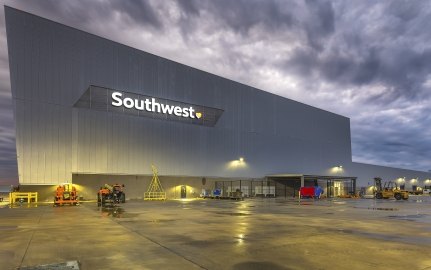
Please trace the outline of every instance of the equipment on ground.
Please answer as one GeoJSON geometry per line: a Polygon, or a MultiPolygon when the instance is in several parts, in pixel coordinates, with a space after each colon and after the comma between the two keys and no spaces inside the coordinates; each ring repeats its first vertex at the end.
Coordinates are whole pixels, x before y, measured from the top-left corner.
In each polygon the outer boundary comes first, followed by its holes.
{"type": "Polygon", "coordinates": [[[427,194],[431,195],[431,186],[424,186],[423,190],[423,194],[427,194]]]}
{"type": "Polygon", "coordinates": [[[12,205],[17,202],[21,204],[25,202],[29,204],[30,203],[37,203],[38,201],[38,192],[10,192],[9,195],[9,204],[12,205]]]}
{"type": "Polygon", "coordinates": [[[385,182],[383,186],[382,185],[382,179],[379,177],[375,177],[377,178],[374,178],[376,190],[375,191],[375,198],[378,199],[388,199],[393,197],[397,200],[402,200],[400,199],[407,200],[409,197],[409,192],[405,190],[401,190],[397,185],[395,182],[389,181],[385,182]]]}
{"type": "Polygon", "coordinates": [[[314,186],[310,187],[301,187],[299,193],[300,198],[320,198],[323,193],[323,189],[319,186],[314,186]]]}
{"type": "Polygon", "coordinates": [[[223,195],[222,189],[217,189],[213,190],[213,198],[218,198],[222,197],[222,193],[223,195]]]}
{"type": "Polygon", "coordinates": [[[243,196],[243,192],[239,189],[235,189],[237,190],[232,192],[229,192],[229,198],[233,200],[244,200],[243,196]]]}
{"type": "Polygon", "coordinates": [[[150,185],[148,189],[144,194],[144,200],[166,200],[166,193],[163,188],[158,177],[158,173],[157,168],[153,165],[152,164],[153,177],[151,181],[150,185]]]}
{"type": "Polygon", "coordinates": [[[416,189],[411,191],[407,191],[410,193],[408,194],[415,195],[422,195],[424,194],[422,188],[418,187],[416,187],[416,189]]]}
{"type": "Polygon", "coordinates": [[[105,184],[104,187],[101,187],[97,195],[97,205],[100,206],[105,206],[110,205],[112,206],[121,203],[125,203],[126,199],[124,191],[123,192],[124,185],[116,184],[113,185],[105,184]]]}
{"type": "Polygon", "coordinates": [[[54,206],[61,206],[65,204],[73,205],[77,205],[79,204],[77,192],[75,186],[69,183],[65,183],[67,184],[59,185],[55,191],[54,206]]]}

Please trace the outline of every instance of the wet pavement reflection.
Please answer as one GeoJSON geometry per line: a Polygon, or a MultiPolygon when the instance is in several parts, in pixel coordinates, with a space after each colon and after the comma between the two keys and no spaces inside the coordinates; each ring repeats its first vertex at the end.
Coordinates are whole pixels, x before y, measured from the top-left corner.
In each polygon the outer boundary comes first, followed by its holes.
{"type": "Polygon", "coordinates": [[[5,236],[0,247],[0,259],[9,258],[6,269],[13,269],[22,262],[26,265],[61,260],[79,259],[85,269],[347,269],[409,269],[431,269],[431,196],[411,196],[408,201],[361,199],[345,199],[299,200],[295,198],[247,198],[242,201],[200,199],[192,200],[174,200],[162,202],[132,200],[120,205],[97,207],[95,203],[84,203],[78,207],[34,207],[24,206],[0,209],[1,220],[0,231],[5,236]],[[54,232],[55,237],[67,241],[60,252],[57,242],[51,240],[54,232]],[[24,251],[19,255],[6,253],[11,250],[24,251]],[[109,232],[109,237],[100,237],[100,231],[109,232]]]}
{"type": "Polygon", "coordinates": [[[108,206],[106,207],[98,207],[98,209],[97,209],[101,214],[102,217],[106,217],[123,218],[124,216],[124,212],[125,212],[123,208],[116,206],[108,206]]]}

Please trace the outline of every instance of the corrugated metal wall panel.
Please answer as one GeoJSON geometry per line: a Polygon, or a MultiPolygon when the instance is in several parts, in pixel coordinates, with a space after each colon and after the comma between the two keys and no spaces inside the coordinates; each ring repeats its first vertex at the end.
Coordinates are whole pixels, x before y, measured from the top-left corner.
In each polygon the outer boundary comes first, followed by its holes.
{"type": "Polygon", "coordinates": [[[293,171],[317,171],[332,163],[350,160],[350,142],[349,119],[286,99],[128,47],[12,9],[7,9],[8,39],[11,49],[11,76],[17,111],[17,143],[19,151],[20,179],[22,183],[48,182],[59,183],[70,179],[72,171],[78,173],[151,174],[151,163],[158,165],[165,175],[195,175],[259,177],[267,173],[293,171]],[[215,127],[205,127],[175,122],[81,109],[72,109],[73,105],[91,84],[137,93],[223,109],[224,112],[215,127]],[[243,155],[250,166],[245,169],[231,170],[227,164],[243,155]]]}

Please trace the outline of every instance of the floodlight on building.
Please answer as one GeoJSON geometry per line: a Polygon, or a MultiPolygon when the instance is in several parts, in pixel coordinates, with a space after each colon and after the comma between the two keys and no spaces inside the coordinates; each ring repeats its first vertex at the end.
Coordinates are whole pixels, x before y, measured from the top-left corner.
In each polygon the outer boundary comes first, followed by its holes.
{"type": "Polygon", "coordinates": [[[244,157],[239,157],[239,158],[228,162],[227,164],[227,168],[230,169],[243,169],[248,167],[248,166],[247,162],[246,162],[244,157]]]}

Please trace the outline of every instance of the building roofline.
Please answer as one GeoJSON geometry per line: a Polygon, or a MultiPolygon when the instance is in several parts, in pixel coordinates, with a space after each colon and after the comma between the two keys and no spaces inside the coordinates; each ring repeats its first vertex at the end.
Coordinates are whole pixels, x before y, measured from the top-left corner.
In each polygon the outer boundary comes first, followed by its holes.
{"type": "Polygon", "coordinates": [[[30,12],[21,10],[4,4],[5,10],[9,9],[30,15],[49,22],[81,32],[85,34],[93,36],[116,44],[122,46],[124,46],[130,49],[135,50],[139,52],[143,52],[153,56],[161,58],[167,61],[193,69],[197,71],[221,78],[222,79],[259,91],[297,103],[314,109],[320,110],[324,112],[348,119],[350,121],[349,117],[342,115],[320,108],[298,101],[282,96],[278,94],[272,93],[241,82],[235,81],[231,79],[200,69],[163,57],[128,45],[109,39],[105,37],[82,30],[75,27],[71,26],[55,21],[51,19],[45,18],[30,12]]]}

